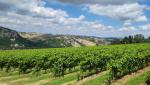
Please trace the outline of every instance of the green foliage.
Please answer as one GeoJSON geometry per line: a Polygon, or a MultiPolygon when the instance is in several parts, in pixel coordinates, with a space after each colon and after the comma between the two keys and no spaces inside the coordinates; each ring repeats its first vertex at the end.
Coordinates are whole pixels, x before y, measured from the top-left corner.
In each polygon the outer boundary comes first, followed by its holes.
{"type": "Polygon", "coordinates": [[[142,47],[145,45],[137,46],[136,45],[132,47],[127,47],[123,49],[120,49],[123,51],[118,51],[119,56],[115,56],[116,58],[110,62],[109,67],[110,67],[112,71],[110,72],[112,72],[111,76],[112,74],[112,79],[117,79],[127,74],[129,74],[145,67],[149,66],[150,64],[150,50],[149,46],[145,47],[142,47]]]}
{"type": "Polygon", "coordinates": [[[147,85],[149,85],[150,83],[150,72],[147,73],[146,81],[147,85]]]}
{"type": "Polygon", "coordinates": [[[110,70],[110,75],[111,79],[116,79],[121,77],[125,75],[136,71],[150,65],[150,44],[133,44],[131,45],[113,45],[107,46],[91,47],[71,48],[64,48],[50,49],[46,49],[18,50],[14,50],[0,51],[0,68],[5,70],[8,71],[13,70],[11,69],[19,70],[20,73],[35,72],[39,72],[44,70],[47,71],[47,70],[52,72],[55,77],[63,76],[68,72],[75,71],[77,67],[79,72],[78,77],[79,80],[96,73],[106,70],[110,70]]]}
{"type": "MultiPolygon", "coordinates": [[[[147,76],[149,72],[145,71],[143,73],[139,75],[134,77],[134,78],[129,79],[124,85],[143,85],[141,84],[146,85],[144,84],[145,82],[146,79],[147,81],[146,76],[147,76]]],[[[149,85],[148,83],[147,85],[149,85]]]]}
{"type": "Polygon", "coordinates": [[[105,73],[99,76],[98,74],[98,77],[94,78],[96,79],[92,79],[88,81],[81,85],[104,85],[104,82],[105,84],[109,74],[107,73],[105,73]]]}
{"type": "Polygon", "coordinates": [[[150,39],[149,38],[145,38],[144,35],[140,34],[137,34],[133,36],[132,35],[124,37],[123,39],[115,39],[110,43],[115,44],[126,44],[139,43],[146,43],[150,42],[150,39]]]}

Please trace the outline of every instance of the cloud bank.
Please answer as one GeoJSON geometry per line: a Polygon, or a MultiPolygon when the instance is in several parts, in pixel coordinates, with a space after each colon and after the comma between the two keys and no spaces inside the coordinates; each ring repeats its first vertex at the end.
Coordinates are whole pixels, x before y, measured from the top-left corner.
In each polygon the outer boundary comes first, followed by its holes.
{"type": "Polygon", "coordinates": [[[101,0],[90,0],[56,0],[62,3],[70,3],[75,5],[80,4],[78,5],[83,5],[87,12],[89,12],[99,16],[107,16],[113,19],[115,19],[120,20],[124,22],[123,26],[118,28],[111,26],[102,24],[102,23],[95,21],[97,20],[89,21],[87,20],[85,15],[81,15],[77,17],[70,17],[70,16],[67,12],[67,11],[61,9],[57,9],[50,7],[45,6],[47,2],[42,0],[0,0],[0,25],[3,26],[11,28],[18,31],[35,32],[49,33],[58,34],[63,34],[84,35],[92,36],[107,37],[120,37],[132,34],[144,34],[145,36],[149,36],[150,29],[150,24],[146,24],[141,26],[133,26],[132,23],[135,22],[146,22],[149,20],[146,16],[144,12],[144,10],[150,8],[144,5],[140,5],[137,1],[137,0],[101,0]]]}
{"type": "Polygon", "coordinates": [[[102,5],[97,5],[99,4],[91,5],[87,5],[88,9],[88,11],[97,15],[101,15],[110,17],[112,18],[121,20],[127,22],[140,22],[147,21],[147,18],[145,14],[144,13],[144,8],[145,10],[146,6],[139,5],[138,3],[133,3],[131,4],[115,5],[106,5],[108,6],[102,5]]]}
{"type": "Polygon", "coordinates": [[[137,0],[57,0],[64,3],[78,4],[94,4],[107,5],[109,4],[114,5],[119,5],[127,3],[133,3],[139,1],[137,0]]]}

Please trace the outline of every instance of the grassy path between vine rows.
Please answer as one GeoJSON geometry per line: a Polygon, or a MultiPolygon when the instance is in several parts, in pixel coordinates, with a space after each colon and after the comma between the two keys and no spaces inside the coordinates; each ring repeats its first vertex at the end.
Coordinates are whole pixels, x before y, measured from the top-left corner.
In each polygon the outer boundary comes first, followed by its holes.
{"type": "Polygon", "coordinates": [[[145,84],[145,80],[147,76],[147,75],[150,71],[146,72],[136,77],[135,77],[127,82],[125,85],[147,85],[145,84]]]}
{"type": "Polygon", "coordinates": [[[108,75],[108,71],[104,71],[104,72],[99,73],[88,77],[83,79],[84,80],[82,80],[78,82],[75,80],[62,84],[63,85],[99,85],[104,84],[105,80],[106,80],[108,75]]]}
{"type": "Polygon", "coordinates": [[[50,81],[44,84],[41,85],[62,85],[68,82],[77,80],[77,74],[75,73],[70,73],[72,74],[68,74],[63,77],[58,78],[54,78],[50,81]]]}
{"type": "Polygon", "coordinates": [[[8,73],[4,72],[0,72],[0,85],[27,85],[25,84],[30,85],[31,84],[32,85],[32,83],[37,82],[38,82],[43,79],[44,81],[44,79],[48,79],[49,78],[50,80],[50,75],[46,74],[41,74],[43,75],[38,76],[31,74],[23,74],[19,75],[19,74],[15,72],[15,73],[10,72],[8,73]]]}
{"type": "Polygon", "coordinates": [[[33,75],[32,75],[26,78],[29,78],[26,80],[20,81],[15,83],[15,84],[20,85],[39,85],[45,83],[44,81],[47,80],[49,81],[51,78],[49,74],[43,74],[39,76],[33,75]]]}
{"type": "Polygon", "coordinates": [[[142,83],[143,79],[141,80],[136,80],[136,77],[138,79],[142,79],[137,77],[139,77],[150,71],[150,67],[146,67],[146,68],[140,70],[136,72],[129,75],[124,76],[124,77],[113,82],[112,83],[111,85],[139,85],[137,84],[141,85],[139,84],[142,83]],[[133,80],[135,83],[135,84],[132,82],[133,80]],[[135,78],[135,79],[134,80],[134,78],[135,78]],[[139,82],[141,83],[138,83],[139,82]]]}
{"type": "MultiPolygon", "coordinates": [[[[105,72],[102,72],[86,78],[78,82],[76,81],[77,79],[77,72],[68,74],[63,77],[55,78],[50,75],[52,74],[42,74],[38,76],[31,74],[22,74],[20,75],[16,72],[10,72],[8,73],[4,72],[0,72],[0,85],[104,85],[107,80],[109,73],[108,75],[108,71],[103,71],[105,72]]],[[[112,85],[144,85],[145,78],[147,73],[150,71],[150,67],[146,67],[146,68],[140,70],[136,72],[129,75],[127,75],[120,79],[113,82],[112,85]]]]}
{"type": "Polygon", "coordinates": [[[93,76],[93,77],[86,80],[86,81],[79,85],[104,85],[107,79],[109,74],[108,75],[108,71],[104,71],[106,72],[103,72],[97,75],[98,76],[93,76]]]}
{"type": "Polygon", "coordinates": [[[49,74],[42,74],[39,76],[38,76],[31,74],[23,74],[19,75],[18,73],[10,73],[12,72],[8,73],[4,72],[0,72],[1,73],[0,76],[0,85],[61,85],[67,82],[69,82],[75,80],[76,80],[77,77],[75,76],[77,76],[76,73],[72,73],[68,74],[63,77],[55,78],[53,77],[49,74]]]}
{"type": "Polygon", "coordinates": [[[16,75],[18,75],[18,72],[14,71],[15,72],[9,72],[9,73],[2,71],[0,71],[0,79],[4,78],[5,76],[5,78],[8,77],[16,75]]]}

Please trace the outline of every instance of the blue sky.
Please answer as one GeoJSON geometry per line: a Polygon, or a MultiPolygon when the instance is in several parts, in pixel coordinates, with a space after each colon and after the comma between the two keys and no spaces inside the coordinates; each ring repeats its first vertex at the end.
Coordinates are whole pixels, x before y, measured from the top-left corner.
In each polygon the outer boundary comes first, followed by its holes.
{"type": "Polygon", "coordinates": [[[97,21],[104,24],[109,25],[115,26],[116,27],[120,27],[122,23],[121,21],[117,20],[116,19],[114,23],[114,19],[112,19],[106,16],[99,16],[91,13],[87,11],[85,11],[83,10],[84,6],[80,5],[69,4],[65,4],[65,5],[61,3],[53,2],[48,2],[46,5],[46,7],[51,7],[55,9],[60,9],[60,8],[66,11],[70,16],[71,17],[77,18],[78,17],[81,15],[84,15],[86,18],[86,20],[91,21],[97,21]]]}
{"type": "Polygon", "coordinates": [[[28,32],[38,32],[42,33],[61,34],[83,35],[91,36],[108,37],[123,37],[128,35],[141,34],[145,35],[146,37],[150,35],[150,1],[148,0],[94,0],[10,0],[0,0],[0,25],[6,27],[19,31],[28,32]]]}

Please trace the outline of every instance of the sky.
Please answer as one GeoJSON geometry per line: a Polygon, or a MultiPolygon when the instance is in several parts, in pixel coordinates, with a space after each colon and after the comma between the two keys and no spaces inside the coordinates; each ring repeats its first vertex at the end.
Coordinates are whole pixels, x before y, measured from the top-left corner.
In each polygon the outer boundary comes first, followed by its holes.
{"type": "Polygon", "coordinates": [[[93,36],[104,37],[122,37],[130,35],[141,34],[145,35],[146,37],[150,36],[150,0],[0,0],[0,26],[6,27],[15,30],[23,32],[34,32],[43,33],[60,34],[81,35],[93,36]]]}

